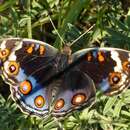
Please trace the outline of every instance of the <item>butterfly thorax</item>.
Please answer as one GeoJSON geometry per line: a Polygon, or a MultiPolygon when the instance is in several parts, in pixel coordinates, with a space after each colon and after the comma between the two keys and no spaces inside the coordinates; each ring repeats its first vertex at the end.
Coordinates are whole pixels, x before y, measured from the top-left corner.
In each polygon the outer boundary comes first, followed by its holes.
{"type": "Polygon", "coordinates": [[[67,45],[64,45],[63,50],[62,48],[61,53],[67,57],[68,57],[68,64],[72,63],[72,56],[71,58],[72,51],[69,45],[65,44],[67,45]]]}
{"type": "Polygon", "coordinates": [[[69,65],[70,64],[72,63],[71,49],[70,48],[68,45],[65,45],[60,52],[58,52],[56,57],[55,60],[55,66],[58,73],[64,71],[69,65]]]}

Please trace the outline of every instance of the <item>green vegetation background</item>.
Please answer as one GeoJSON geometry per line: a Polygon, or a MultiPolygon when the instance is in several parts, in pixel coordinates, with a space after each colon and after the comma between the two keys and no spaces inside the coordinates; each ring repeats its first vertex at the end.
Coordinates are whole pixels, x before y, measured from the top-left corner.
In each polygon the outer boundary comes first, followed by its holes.
{"type": "MultiPolygon", "coordinates": [[[[89,47],[94,46],[98,46],[102,47],[105,46],[123,48],[129,50],[130,48],[130,9],[129,11],[130,4],[129,0],[64,0],[0,0],[0,38],[9,37],[16,37],[31,38],[41,40],[46,42],[58,48],[61,48],[61,42],[54,29],[53,28],[47,13],[49,13],[55,25],[65,42],[71,42],[78,37],[90,27],[95,23],[95,27],[87,34],[78,41],[72,47],[73,52],[80,49],[89,47]]],[[[73,112],[70,116],[64,118],[60,121],[62,126],[66,130],[130,130],[130,91],[129,89],[119,95],[111,97],[104,96],[101,92],[97,91],[96,101],[93,106],[80,111],[73,112]]],[[[43,120],[36,117],[31,117],[22,113],[18,108],[16,103],[10,98],[9,86],[5,84],[1,78],[0,83],[0,130],[59,130],[57,122],[51,118],[43,120]]]]}

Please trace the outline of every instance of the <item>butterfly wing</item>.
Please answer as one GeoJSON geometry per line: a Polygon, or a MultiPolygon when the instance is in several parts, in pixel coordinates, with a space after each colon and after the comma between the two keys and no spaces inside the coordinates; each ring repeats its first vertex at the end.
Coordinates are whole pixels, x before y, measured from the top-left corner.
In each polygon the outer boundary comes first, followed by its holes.
{"type": "Polygon", "coordinates": [[[2,63],[2,76],[6,83],[9,83],[13,97],[18,103],[24,112],[25,112],[41,116],[46,115],[50,112],[50,108],[53,108],[51,112],[55,116],[61,116],[66,114],[74,109],[78,109],[91,103],[95,96],[95,88],[92,79],[84,73],[79,71],[75,68],[71,67],[67,70],[62,72],[58,77],[57,72],[62,71],[67,65],[67,57],[63,54],[59,57],[57,56],[58,52],[55,48],[52,47],[47,44],[35,40],[25,39],[19,39],[7,39],[2,42],[0,48],[1,48],[0,53],[2,56],[5,55],[4,57],[1,57],[2,63]],[[47,80],[48,84],[45,84],[47,80]],[[58,86],[56,85],[58,81],[58,86]],[[55,75],[57,75],[55,79],[55,75]],[[53,79],[55,80],[50,80],[53,79]]]}
{"type": "Polygon", "coordinates": [[[0,46],[0,56],[2,64],[1,66],[2,72],[2,76],[5,82],[9,84],[11,86],[10,88],[12,92],[13,97],[19,104],[23,111],[34,114],[43,115],[47,114],[49,110],[49,105],[51,98],[51,88],[46,85],[43,85],[43,83],[56,73],[56,63],[57,50],[51,46],[45,43],[39,41],[27,39],[11,38],[12,39],[7,39],[3,40],[0,46]]]}
{"type": "Polygon", "coordinates": [[[78,109],[89,106],[94,100],[95,98],[95,87],[92,79],[86,74],[80,71],[76,68],[74,66],[66,71],[65,72],[62,76],[61,80],[60,80],[58,88],[59,88],[54,101],[53,107],[52,114],[57,117],[58,116],[63,116],[72,111],[76,109],[78,109]]]}
{"type": "MultiPolygon", "coordinates": [[[[66,59],[62,67],[59,63],[59,57],[57,57],[58,51],[54,48],[45,43],[39,41],[27,39],[14,39],[7,39],[1,43],[0,48],[0,56],[1,62],[2,76],[4,79],[11,87],[12,94],[15,100],[19,103],[21,108],[26,112],[34,114],[41,116],[46,115],[51,111],[54,116],[62,116],[70,112],[75,109],[79,109],[91,104],[95,97],[95,87],[94,83],[99,86],[104,93],[108,95],[113,95],[119,93],[129,86],[130,67],[130,63],[129,52],[124,50],[111,48],[97,48],[87,49],[77,52],[72,55],[72,64],[67,67],[66,59]],[[61,71],[64,68],[58,77],[57,72],[61,71]],[[50,80],[51,78],[56,76],[55,80],[50,80]],[[47,85],[45,81],[50,81],[47,85]],[[57,68],[61,68],[58,71],[57,68]],[[50,111],[50,106],[52,107],[50,111]],[[65,67],[66,65],[67,69],[65,67]],[[54,98],[54,100],[51,99],[54,98]]],[[[62,59],[60,56],[60,60],[62,63],[62,59]]],[[[64,57],[65,59],[68,57],[64,57]]]]}
{"type": "Polygon", "coordinates": [[[90,76],[93,80],[97,87],[98,85],[102,91],[107,95],[112,95],[117,94],[123,91],[124,89],[129,87],[130,75],[130,52],[129,52],[125,50],[113,48],[92,48],[90,49],[85,49],[77,52],[72,55],[73,59],[73,62],[77,62],[77,66],[81,72],[83,72],[90,76]]]}

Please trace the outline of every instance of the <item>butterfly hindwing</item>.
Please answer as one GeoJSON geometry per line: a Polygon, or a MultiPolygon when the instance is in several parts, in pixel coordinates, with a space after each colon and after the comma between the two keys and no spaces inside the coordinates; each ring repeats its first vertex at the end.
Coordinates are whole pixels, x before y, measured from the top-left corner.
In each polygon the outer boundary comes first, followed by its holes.
{"type": "Polygon", "coordinates": [[[124,89],[129,87],[130,77],[130,52],[121,49],[111,48],[93,48],[89,49],[85,49],[77,52],[73,54],[73,61],[76,62],[77,62],[77,67],[78,67],[80,71],[84,72],[90,76],[93,80],[97,87],[99,86],[103,92],[107,95],[112,95],[117,94],[123,91],[124,89]]]}
{"type": "Polygon", "coordinates": [[[62,79],[59,85],[59,89],[57,93],[54,101],[54,105],[52,113],[55,116],[61,116],[65,115],[70,112],[76,109],[84,108],[82,107],[85,106],[89,106],[94,101],[95,97],[95,87],[92,79],[86,74],[82,72],[75,68],[72,68],[70,69],[62,75],[62,79]]]}

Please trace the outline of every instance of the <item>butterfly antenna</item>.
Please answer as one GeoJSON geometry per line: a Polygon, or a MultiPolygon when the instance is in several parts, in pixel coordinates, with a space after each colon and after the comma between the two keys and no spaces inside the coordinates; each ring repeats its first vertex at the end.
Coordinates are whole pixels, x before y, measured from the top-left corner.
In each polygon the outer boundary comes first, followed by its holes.
{"type": "Polygon", "coordinates": [[[48,16],[53,27],[59,37],[63,44],[65,44],[64,40],[63,39],[57,30],[49,14],[48,16]]]}
{"type": "Polygon", "coordinates": [[[90,28],[81,35],[71,43],[69,45],[71,46],[75,43],[82,37],[90,31],[95,25],[94,23],[90,28]]]}

